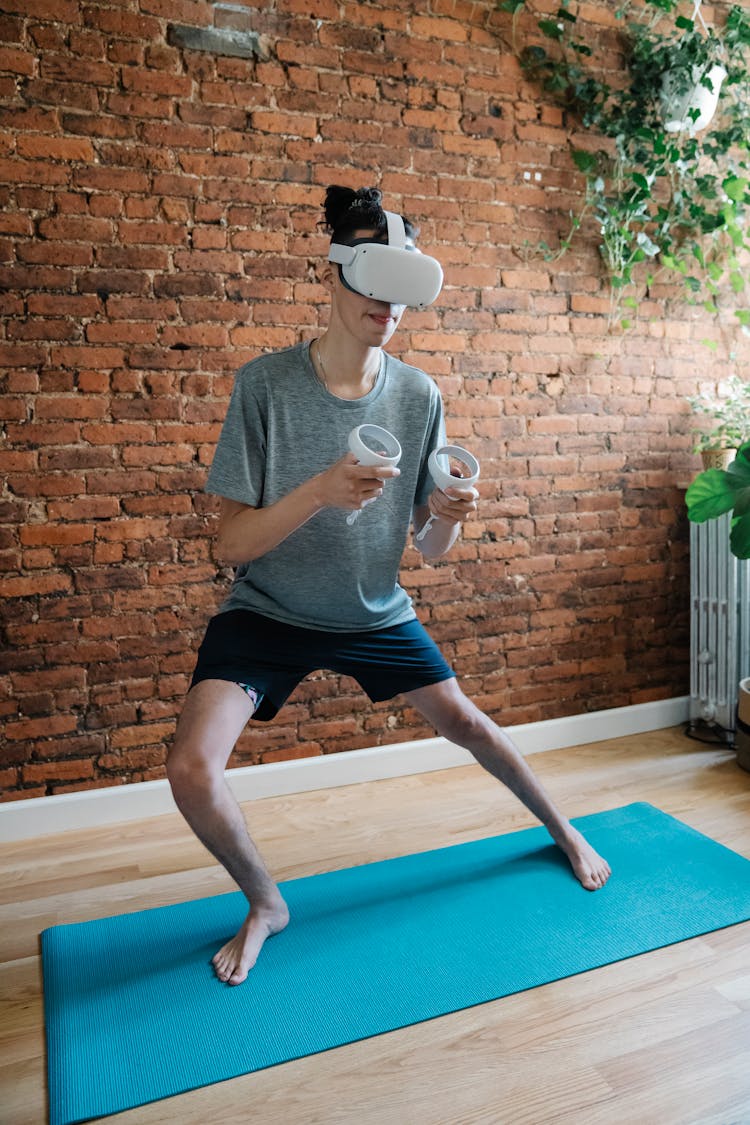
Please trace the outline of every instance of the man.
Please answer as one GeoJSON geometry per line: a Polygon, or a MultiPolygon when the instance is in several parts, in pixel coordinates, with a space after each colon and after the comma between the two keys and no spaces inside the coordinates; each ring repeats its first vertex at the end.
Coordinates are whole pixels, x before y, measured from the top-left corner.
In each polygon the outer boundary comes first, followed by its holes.
{"type": "Polygon", "coordinates": [[[374,702],[402,694],[441,735],[467,749],[544,823],[583,886],[593,891],[606,883],[610,867],[558,811],[507,734],[461,692],[454,673],[416,617],[410,598],[398,583],[399,566],[411,523],[418,534],[434,516],[417,545],[427,559],[439,558],[453,545],[465,520],[477,509],[474,488],[436,489],[428,474],[428,453],[445,442],[442,406],[436,385],[426,374],[384,353],[407,303],[423,307],[437,297],[443,275],[434,259],[418,254],[413,225],[380,207],[380,192],[331,187],[326,196],[326,221],[333,240],[322,278],[332,298],[328,328],[317,340],[256,359],[239,371],[207,486],[221,497],[218,554],[237,568],[231,592],[208,627],[168,763],[168,774],[176,803],[199,838],[235,880],[248,899],[249,911],[242,928],[212,959],[217,978],[234,986],[245,980],[266,939],[289,924],[287,906],[250,837],[242,813],[226,785],[223,773],[235,743],[251,715],[262,722],[273,718],[301,678],[319,667],[354,676],[374,702]],[[396,435],[403,451],[398,466],[366,466],[345,450],[350,430],[370,422],[396,435]],[[345,519],[352,510],[361,513],[353,524],[345,519]]]}

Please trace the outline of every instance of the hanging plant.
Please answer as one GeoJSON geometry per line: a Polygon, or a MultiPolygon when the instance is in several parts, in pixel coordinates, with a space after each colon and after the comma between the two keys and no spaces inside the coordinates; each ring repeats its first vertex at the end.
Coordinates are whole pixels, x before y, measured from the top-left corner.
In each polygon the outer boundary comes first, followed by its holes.
{"type": "Polygon", "coordinates": [[[639,5],[628,2],[616,13],[623,22],[621,36],[626,68],[624,88],[614,88],[592,65],[593,51],[579,31],[569,0],[563,0],[554,17],[536,22],[543,41],[519,48],[519,19],[527,0],[505,0],[498,7],[513,14],[513,42],[525,74],[536,81],[600,140],[595,150],[572,147],[572,159],[587,181],[582,212],[571,216],[571,232],[556,249],[540,244],[547,259],[565,253],[588,215],[598,223],[601,253],[611,284],[611,319],[630,327],[629,310],[638,308],[638,294],[656,280],[680,279],[687,300],[717,314],[719,296],[727,287],[735,294],[735,314],[744,330],[750,331],[750,307],[742,261],[750,242],[750,12],[733,5],[721,31],[705,27],[697,0],[691,17],[679,13],[679,0],[643,0],[639,5]],[[706,129],[712,106],[702,104],[704,94],[719,110],[706,129]]]}

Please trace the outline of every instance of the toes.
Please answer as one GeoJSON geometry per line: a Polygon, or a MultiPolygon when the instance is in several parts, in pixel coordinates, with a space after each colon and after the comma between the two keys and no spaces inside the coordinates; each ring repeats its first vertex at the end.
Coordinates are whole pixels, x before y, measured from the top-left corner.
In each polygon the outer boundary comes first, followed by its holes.
{"type": "Polygon", "coordinates": [[[588,889],[594,890],[602,888],[606,883],[611,873],[609,866],[605,862],[603,865],[593,869],[584,883],[584,886],[588,889]]]}
{"type": "Polygon", "coordinates": [[[599,890],[607,881],[607,876],[602,868],[593,868],[581,873],[580,881],[584,889],[591,891],[599,890]]]}
{"type": "Polygon", "coordinates": [[[217,978],[223,982],[227,982],[232,975],[235,968],[236,961],[225,953],[224,950],[220,950],[211,961],[217,978]]]}

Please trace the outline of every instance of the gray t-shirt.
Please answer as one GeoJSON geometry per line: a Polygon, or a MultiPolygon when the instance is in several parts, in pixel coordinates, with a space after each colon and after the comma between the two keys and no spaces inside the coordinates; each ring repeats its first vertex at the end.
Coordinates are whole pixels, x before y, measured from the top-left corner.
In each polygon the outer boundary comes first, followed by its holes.
{"type": "Polygon", "coordinates": [[[425,503],[433,487],[426,465],[430,451],[445,441],[441,396],[431,377],[385,353],[374,389],[358,400],[343,400],[329,393],[316,377],[306,342],[280,352],[259,357],[238,370],[228,410],[206,486],[207,491],[255,507],[270,506],[305,481],[331,466],[347,452],[349,431],[367,422],[388,429],[401,443],[400,477],[385,482],[384,494],[362,510],[352,526],[346,523],[347,511],[326,507],[264,556],[237,567],[232,587],[219,612],[245,608],[293,625],[336,632],[377,629],[402,623],[416,617],[410,597],[397,581],[414,505],[425,503]]]}

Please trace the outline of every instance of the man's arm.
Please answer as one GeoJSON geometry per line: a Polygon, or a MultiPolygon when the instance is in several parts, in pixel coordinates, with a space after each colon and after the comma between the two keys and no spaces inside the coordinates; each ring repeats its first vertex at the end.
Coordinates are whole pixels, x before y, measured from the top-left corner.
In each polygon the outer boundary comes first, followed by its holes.
{"type": "Polygon", "coordinates": [[[217,537],[217,551],[221,559],[231,565],[240,565],[261,557],[276,547],[291,534],[324,508],[335,507],[350,510],[360,509],[367,501],[381,495],[385,480],[399,475],[399,469],[390,466],[372,467],[359,464],[350,452],[325,471],[311,478],[268,507],[255,508],[222,496],[217,537]]]}

